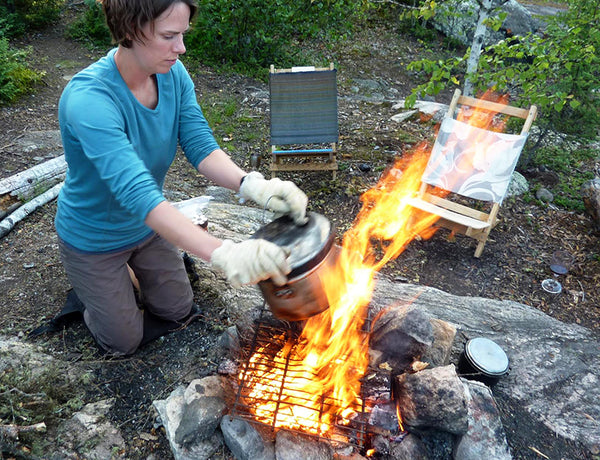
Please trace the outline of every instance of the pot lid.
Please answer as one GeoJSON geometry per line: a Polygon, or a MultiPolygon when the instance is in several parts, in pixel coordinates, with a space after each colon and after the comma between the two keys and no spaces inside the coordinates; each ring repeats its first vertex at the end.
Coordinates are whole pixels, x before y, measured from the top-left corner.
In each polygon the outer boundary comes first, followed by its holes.
{"type": "Polygon", "coordinates": [[[311,269],[320,263],[328,253],[334,241],[334,232],[330,221],[320,213],[307,212],[308,222],[303,225],[298,225],[287,215],[278,218],[267,224],[254,233],[252,238],[270,241],[287,250],[289,254],[288,261],[292,270],[287,278],[292,278],[311,269]]]}
{"type": "Polygon", "coordinates": [[[473,366],[482,372],[489,375],[498,376],[505,374],[508,370],[509,362],[507,355],[501,347],[490,339],[480,337],[469,340],[465,346],[465,354],[473,366]]]}

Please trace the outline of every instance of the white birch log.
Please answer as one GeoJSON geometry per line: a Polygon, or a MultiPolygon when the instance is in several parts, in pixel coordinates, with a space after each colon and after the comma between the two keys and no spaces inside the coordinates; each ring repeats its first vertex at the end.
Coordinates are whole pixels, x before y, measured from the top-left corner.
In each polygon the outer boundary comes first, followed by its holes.
{"type": "Polygon", "coordinates": [[[0,238],[4,236],[12,230],[15,225],[26,217],[32,212],[41,206],[56,198],[64,183],[61,182],[45,192],[24,204],[0,222],[0,238]]]}
{"type": "Polygon", "coordinates": [[[15,200],[23,202],[28,200],[58,183],[63,181],[65,177],[67,166],[64,156],[64,154],[9,177],[4,179],[0,180],[0,199],[8,195],[13,196],[12,204],[15,200]]]}
{"type": "Polygon", "coordinates": [[[33,425],[24,426],[12,425],[0,425],[0,434],[5,435],[10,438],[17,439],[20,433],[39,432],[46,432],[46,426],[44,422],[40,422],[33,425]]]}

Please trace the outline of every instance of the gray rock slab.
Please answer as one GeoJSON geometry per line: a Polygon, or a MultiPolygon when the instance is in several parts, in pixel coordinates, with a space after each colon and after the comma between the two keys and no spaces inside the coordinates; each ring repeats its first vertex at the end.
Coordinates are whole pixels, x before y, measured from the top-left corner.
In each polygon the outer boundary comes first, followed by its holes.
{"type": "Polygon", "coordinates": [[[373,297],[372,306],[375,310],[403,302],[410,303],[433,316],[458,326],[460,334],[467,338],[482,336],[495,341],[506,351],[510,361],[510,371],[494,387],[494,392],[512,399],[558,436],[577,441],[595,451],[600,447],[600,340],[589,330],[580,326],[561,322],[532,307],[517,302],[455,296],[436,289],[421,286],[395,283],[384,277],[379,277],[373,297]]]}

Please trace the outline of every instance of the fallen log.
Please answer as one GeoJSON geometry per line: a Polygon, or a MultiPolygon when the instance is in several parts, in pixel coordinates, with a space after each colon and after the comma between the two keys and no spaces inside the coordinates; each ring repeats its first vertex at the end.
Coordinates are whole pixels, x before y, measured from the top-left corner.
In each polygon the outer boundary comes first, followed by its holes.
{"type": "Polygon", "coordinates": [[[15,425],[0,425],[0,434],[4,435],[10,438],[17,439],[20,433],[35,432],[46,432],[46,426],[44,422],[40,422],[32,425],[23,426],[15,425]]]}
{"type": "Polygon", "coordinates": [[[0,218],[3,218],[17,207],[46,191],[58,183],[63,181],[65,177],[67,166],[64,156],[64,154],[9,177],[4,179],[0,180],[0,218]]]}
{"type": "Polygon", "coordinates": [[[11,231],[15,224],[22,220],[36,209],[54,199],[58,194],[64,183],[61,182],[50,189],[21,206],[7,217],[0,221],[0,238],[4,236],[11,231]]]}

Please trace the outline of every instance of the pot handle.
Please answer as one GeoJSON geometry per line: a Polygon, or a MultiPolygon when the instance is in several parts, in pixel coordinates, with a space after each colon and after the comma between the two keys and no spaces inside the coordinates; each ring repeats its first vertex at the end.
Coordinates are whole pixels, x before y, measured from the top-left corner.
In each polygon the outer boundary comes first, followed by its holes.
{"type": "Polygon", "coordinates": [[[282,287],[275,290],[274,291],[274,296],[281,299],[287,299],[291,298],[295,296],[295,290],[290,287],[286,285],[282,287]]]}

